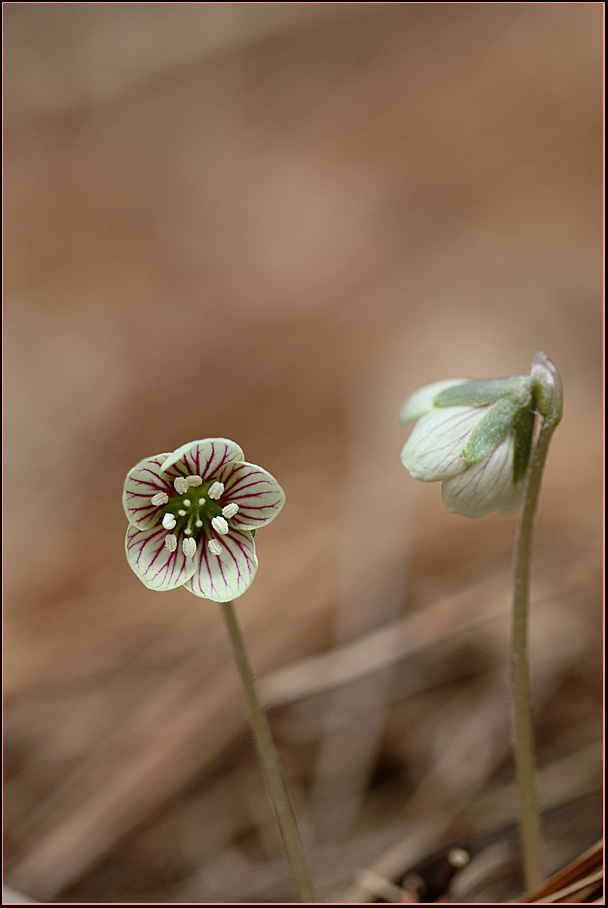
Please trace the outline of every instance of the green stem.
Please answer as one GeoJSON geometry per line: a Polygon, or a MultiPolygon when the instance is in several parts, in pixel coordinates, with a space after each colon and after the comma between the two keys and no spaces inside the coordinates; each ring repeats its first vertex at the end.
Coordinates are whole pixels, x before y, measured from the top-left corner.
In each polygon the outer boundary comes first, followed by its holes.
{"type": "Polygon", "coordinates": [[[528,621],[531,555],[534,524],[542,476],[550,439],[558,420],[544,419],[534,451],[526,485],[524,504],[516,550],[512,634],[512,668],[515,766],[520,806],[520,830],[522,847],[525,884],[527,889],[533,889],[545,880],[540,817],[535,776],[535,750],[530,685],[528,651],[528,621]]]}
{"type": "Polygon", "coordinates": [[[235,659],[245,692],[250,714],[250,719],[263,772],[287,856],[288,857],[301,902],[316,902],[309,866],[301,837],[266,714],[261,706],[257,695],[254,675],[247,654],[243,638],[232,603],[222,603],[223,613],[233,648],[235,659]]]}

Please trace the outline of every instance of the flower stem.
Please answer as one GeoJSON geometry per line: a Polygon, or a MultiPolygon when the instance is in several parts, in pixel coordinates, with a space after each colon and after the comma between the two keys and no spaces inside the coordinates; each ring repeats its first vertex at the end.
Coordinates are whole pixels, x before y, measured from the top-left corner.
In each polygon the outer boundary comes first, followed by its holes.
{"type": "Polygon", "coordinates": [[[265,780],[273,807],[286,853],[301,901],[314,903],[316,900],[308,862],[299,830],[266,714],[260,704],[257,694],[253,672],[248,657],[243,638],[232,602],[222,603],[222,610],[233,648],[236,663],[243,685],[250,713],[250,719],[265,780]]]}
{"type": "Polygon", "coordinates": [[[528,622],[531,554],[534,525],[542,476],[550,439],[558,420],[545,418],[541,427],[529,470],[522,515],[516,551],[512,627],[512,672],[515,769],[520,803],[520,827],[525,885],[528,890],[540,885],[545,879],[540,818],[535,775],[535,748],[532,713],[528,653],[528,622]]]}

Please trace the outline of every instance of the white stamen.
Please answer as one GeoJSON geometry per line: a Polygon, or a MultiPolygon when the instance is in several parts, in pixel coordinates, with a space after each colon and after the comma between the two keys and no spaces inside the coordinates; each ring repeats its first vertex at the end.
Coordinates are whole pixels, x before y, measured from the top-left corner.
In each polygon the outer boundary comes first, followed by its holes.
{"type": "Polygon", "coordinates": [[[188,526],[184,531],[185,535],[191,536],[192,534],[192,529],[188,526]]]}
{"type": "Polygon", "coordinates": [[[191,475],[185,478],[187,482],[190,487],[196,487],[202,485],[202,481],[203,481],[201,477],[197,475],[191,475]]]}
{"type": "Polygon", "coordinates": [[[188,499],[184,499],[183,501],[183,505],[186,507],[188,507],[191,505],[191,501],[188,499]]]}
{"type": "Polygon", "coordinates": [[[197,519],[194,524],[198,527],[202,527],[203,526],[203,522],[201,519],[197,519]]]}
{"type": "Polygon", "coordinates": [[[182,545],[183,552],[185,556],[189,558],[193,558],[195,554],[197,547],[197,542],[193,539],[189,538],[183,540],[182,545]]]}
{"type": "Polygon", "coordinates": [[[185,516],[187,512],[183,509],[179,509],[177,513],[178,513],[178,516],[183,517],[185,516]]]}
{"type": "Polygon", "coordinates": [[[168,513],[163,516],[162,523],[163,527],[168,530],[172,530],[176,525],[177,522],[175,516],[172,514],[168,513]]]}
{"type": "Polygon", "coordinates": [[[176,491],[181,495],[185,494],[187,492],[189,485],[187,479],[183,477],[179,477],[174,480],[174,486],[176,491]]]}
{"type": "Polygon", "coordinates": [[[209,551],[216,556],[220,556],[222,552],[222,546],[218,541],[213,539],[209,541],[208,546],[209,551]]]}
{"type": "Polygon", "coordinates": [[[177,548],[177,537],[174,535],[167,535],[165,539],[165,547],[171,552],[175,552],[177,548]]]}
{"type": "Polygon", "coordinates": [[[220,482],[216,481],[210,486],[208,492],[209,498],[216,500],[220,498],[224,491],[224,484],[220,482]]]}
{"type": "Polygon", "coordinates": [[[229,531],[229,527],[227,521],[221,516],[216,516],[211,521],[213,528],[221,535],[226,535],[229,531]]]}
{"type": "Polygon", "coordinates": [[[168,494],[164,492],[160,492],[155,495],[151,500],[151,504],[155,506],[161,506],[167,504],[169,500],[168,494]]]}
{"type": "Polygon", "coordinates": [[[201,496],[198,501],[197,503],[198,507],[202,507],[205,504],[206,500],[205,498],[201,496]]]}
{"type": "Polygon", "coordinates": [[[222,513],[225,518],[229,519],[235,516],[238,512],[239,508],[238,504],[234,503],[230,503],[222,508],[222,513]]]}

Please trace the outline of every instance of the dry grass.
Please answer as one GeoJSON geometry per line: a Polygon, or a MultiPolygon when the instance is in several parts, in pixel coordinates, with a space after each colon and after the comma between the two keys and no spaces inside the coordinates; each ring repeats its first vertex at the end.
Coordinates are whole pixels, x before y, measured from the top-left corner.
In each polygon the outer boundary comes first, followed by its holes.
{"type": "Polygon", "coordinates": [[[258,538],[260,574],[238,608],[302,824],[322,900],[516,900],[520,891],[509,731],[508,602],[515,515],[471,521],[444,512],[438,487],[414,484],[398,461],[406,433],[396,420],[401,400],[422,383],[451,376],[490,377],[525,371],[538,348],[553,358],[565,379],[565,418],[555,437],[541,499],[533,583],[532,657],[541,785],[550,872],[559,871],[597,841],[602,823],[602,5],[601,4],[15,4],[6,8],[5,237],[5,858],[7,883],[35,899],[71,902],[290,901],[294,893],[262,786],[219,611],[180,590],[157,597],[140,585],[124,561],[121,492],[125,472],[141,458],[207,435],[232,437],[285,487],[289,505],[258,538]],[[467,849],[467,866],[453,867],[453,848],[467,849]]]}

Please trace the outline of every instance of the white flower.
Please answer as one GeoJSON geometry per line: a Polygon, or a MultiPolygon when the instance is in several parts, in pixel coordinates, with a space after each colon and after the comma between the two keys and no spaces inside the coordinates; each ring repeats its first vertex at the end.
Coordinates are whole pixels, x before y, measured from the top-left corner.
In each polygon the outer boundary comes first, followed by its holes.
{"type": "Polygon", "coordinates": [[[529,455],[534,423],[532,404],[532,381],[530,376],[515,376],[510,378],[481,381],[458,379],[437,382],[419,389],[404,404],[401,411],[401,422],[418,421],[401,453],[402,461],[413,477],[426,482],[441,481],[443,501],[448,510],[475,518],[496,509],[503,512],[511,511],[520,504],[529,455]]]}
{"type": "Polygon", "coordinates": [[[162,591],[183,586],[197,596],[220,602],[227,602],[243,594],[252,582],[258,567],[254,539],[255,531],[274,519],[284,505],[285,495],[277,481],[261,467],[245,462],[241,447],[226,439],[214,438],[192,442],[169,454],[162,454],[144,459],[128,472],[123,493],[123,504],[129,523],[126,539],[127,560],[141,581],[149,588],[162,591]]]}

